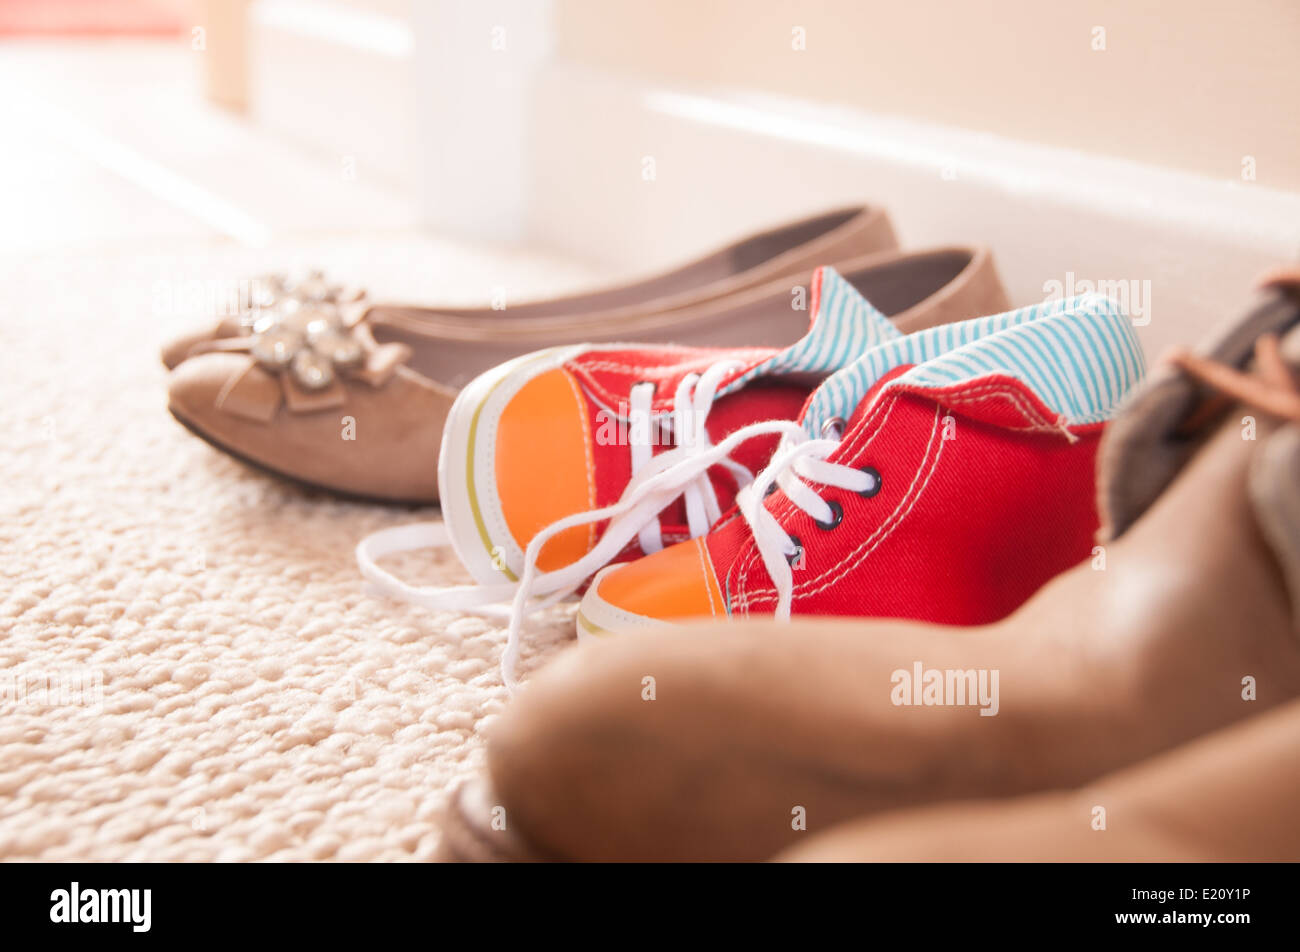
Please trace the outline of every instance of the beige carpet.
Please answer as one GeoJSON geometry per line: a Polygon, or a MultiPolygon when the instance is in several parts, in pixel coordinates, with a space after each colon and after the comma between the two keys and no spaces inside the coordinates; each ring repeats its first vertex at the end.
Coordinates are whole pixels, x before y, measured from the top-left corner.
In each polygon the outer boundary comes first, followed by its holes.
{"type": "MultiPolygon", "coordinates": [[[[4,419],[0,624],[0,858],[57,860],[417,860],[431,858],[439,842],[437,816],[450,786],[481,763],[480,729],[506,699],[496,665],[503,637],[494,624],[475,617],[439,616],[376,600],[363,592],[352,548],[366,532],[430,515],[342,502],[287,486],[224,457],[185,432],[166,413],[158,343],[199,316],[223,282],[271,266],[315,261],[388,295],[424,300],[483,301],[500,285],[515,299],[576,284],[586,276],[573,267],[519,255],[504,257],[424,240],[352,237],[252,252],[221,245],[131,250],[108,254],[0,259],[0,406],[4,419]]],[[[525,672],[572,637],[562,610],[529,628],[525,672]]],[[[464,578],[450,562],[411,558],[401,568],[430,582],[464,578]]]]}

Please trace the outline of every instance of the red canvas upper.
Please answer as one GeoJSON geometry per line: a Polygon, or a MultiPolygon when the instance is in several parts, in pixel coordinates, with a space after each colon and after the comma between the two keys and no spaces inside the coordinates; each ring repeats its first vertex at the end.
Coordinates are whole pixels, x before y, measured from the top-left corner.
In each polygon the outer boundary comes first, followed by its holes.
{"type": "Polygon", "coordinates": [[[534,564],[546,574],[564,569],[600,547],[602,562],[623,560],[705,531],[710,520],[731,506],[741,482],[765,466],[778,441],[772,433],[730,446],[725,460],[713,456],[705,469],[684,477],[677,494],[664,495],[659,511],[636,516],[646,521],[632,539],[618,535],[621,552],[609,552],[608,523],[594,521],[600,510],[625,500],[630,485],[676,465],[673,479],[691,469],[680,465],[750,424],[795,421],[815,384],[855,360],[863,350],[902,336],[889,319],[830,269],[818,269],[811,284],[809,332],[787,347],[689,347],[669,344],[581,345],[545,350],[507,362],[477,377],[460,393],[447,418],[440,455],[439,486],[447,531],[462,561],[481,585],[518,577],[527,561],[526,549],[545,532],[534,564]],[[589,518],[559,530],[558,523],[590,514],[589,518]]]}
{"type": "MultiPolygon", "coordinates": [[[[690,374],[702,374],[719,361],[731,361],[736,365],[724,375],[718,391],[725,394],[714,401],[705,425],[713,444],[745,426],[762,421],[798,419],[817,381],[808,375],[760,375],[736,389],[738,379],[797,349],[761,347],[728,349],[671,345],[628,345],[624,347],[585,350],[566,361],[563,367],[573,376],[585,399],[593,436],[592,463],[596,509],[618,501],[632,477],[630,449],[625,445],[600,444],[600,422],[612,412],[624,418],[633,387],[649,382],[656,386],[651,404],[654,414],[673,411],[679,384],[690,374]]],[[[809,330],[801,345],[818,338],[835,337],[840,324],[860,325],[886,337],[898,334],[889,321],[830,269],[817,268],[810,281],[809,330]],[[852,307],[837,309],[831,317],[822,313],[827,275],[853,299],[852,307]]],[[[748,440],[731,453],[729,458],[755,474],[768,462],[780,439],[772,434],[748,440]]],[[[659,515],[661,534],[665,544],[689,538],[684,503],[680,498],[659,515]]],[[[731,471],[716,465],[707,472],[723,512],[731,506],[739,488],[731,471]]],[[[635,539],[615,558],[615,562],[644,554],[635,539]]],[[[655,446],[655,455],[671,448],[672,443],[655,446]]],[[[595,525],[595,537],[604,532],[606,522],[595,525]]]]}
{"type": "Polygon", "coordinates": [[[737,348],[729,349],[658,344],[654,345],[630,345],[617,349],[594,349],[583,351],[564,364],[582,383],[585,390],[596,400],[608,406],[616,406],[626,401],[634,384],[647,381],[657,384],[652,407],[657,411],[670,410],[679,383],[690,373],[702,373],[718,361],[726,359],[737,361],[740,367],[723,379],[732,380],[781,352],[775,348],[737,348]]]}
{"type": "MultiPolygon", "coordinates": [[[[803,545],[802,566],[794,566],[793,613],[907,618],[957,624],[979,624],[1006,616],[1050,578],[1088,556],[1098,523],[1094,487],[1094,459],[1103,424],[1061,429],[1051,411],[1018,380],[1003,376],[940,391],[894,390],[863,408],[831,462],[874,467],[881,475],[881,490],[872,498],[817,485],[820,495],[841,505],[844,519],[835,529],[822,529],[777,491],[764,504],[803,545]]],[[[766,614],[774,610],[777,599],[744,521],[734,517],[706,538],[733,615],[766,614]]]]}
{"type": "MultiPolygon", "coordinates": [[[[615,377],[607,368],[616,366],[607,356],[588,353],[564,366],[574,373],[586,402],[592,433],[592,470],[594,478],[596,509],[618,501],[633,476],[630,447],[623,442],[603,443],[598,439],[607,407],[615,407],[617,416],[626,417],[627,393],[610,403],[623,385],[630,391],[631,386],[646,378],[637,378],[632,370],[615,377]],[[584,372],[589,358],[603,356],[600,362],[605,385],[599,388],[589,387],[590,375],[584,372]]],[[[714,445],[748,424],[768,420],[795,420],[811,392],[811,385],[765,378],[715,400],[704,425],[714,445]]],[[[749,439],[730,454],[730,458],[755,473],[765,466],[777,444],[777,435],[749,439]]],[[[666,412],[681,377],[708,368],[693,357],[691,363],[683,365],[664,364],[663,384],[657,386],[654,402],[657,412],[666,412]]],[[[684,503],[679,499],[660,514],[661,531],[666,544],[689,538],[684,503]]],[[[707,474],[724,512],[732,506],[739,487],[733,474],[722,466],[713,466],[707,474]]],[[[636,363],[637,358],[663,359],[666,351],[619,352],[627,367],[644,369],[648,362],[636,363]]],[[[620,555],[618,561],[642,554],[634,539],[620,555]]],[[[655,456],[676,445],[669,437],[652,448],[655,456]]],[[[714,350],[709,363],[731,355],[714,350]]],[[[594,531],[598,537],[604,531],[605,523],[598,523],[594,531]]],[[[754,361],[754,365],[772,354],[770,350],[754,361]]]]}
{"type": "MultiPolygon", "coordinates": [[[[832,528],[821,528],[778,489],[763,504],[803,551],[792,565],[794,615],[850,615],[905,618],[956,624],[980,624],[1006,616],[1050,578],[1088,556],[1098,522],[1094,490],[1094,459],[1103,423],[1069,427],[1022,382],[1009,376],[990,376],[940,389],[887,385],[906,370],[904,366],[882,379],[848,422],[841,445],[826,461],[879,472],[880,488],[872,497],[809,482],[822,498],[841,507],[842,519],[832,528]]],[[[747,522],[733,509],[702,541],[726,615],[771,615],[778,598],[747,522]]],[[[607,612],[671,620],[675,604],[688,606],[711,603],[695,597],[672,598],[673,583],[685,592],[709,581],[691,561],[664,552],[612,571],[625,574],[617,585],[604,586],[603,575],[584,602],[584,612],[616,591],[616,604],[604,604],[607,612]],[[639,598],[632,576],[654,580],[652,597],[639,598]],[[661,577],[665,571],[679,573],[677,582],[661,577]]]]}

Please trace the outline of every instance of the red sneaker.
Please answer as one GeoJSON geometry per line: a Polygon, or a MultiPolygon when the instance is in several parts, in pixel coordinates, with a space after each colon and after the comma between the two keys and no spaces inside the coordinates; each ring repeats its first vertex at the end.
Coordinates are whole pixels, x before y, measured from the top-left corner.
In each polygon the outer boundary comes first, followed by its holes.
{"type": "Polygon", "coordinates": [[[924,340],[953,331],[948,327],[888,342],[825,382],[809,401],[798,434],[786,437],[768,466],[739,496],[739,505],[707,534],[629,564],[603,569],[587,590],[578,615],[579,634],[597,634],[703,616],[862,615],[971,625],[992,621],[1009,613],[1051,577],[1088,556],[1097,524],[1093,459],[1103,424],[1144,371],[1143,353],[1128,321],[1112,301],[1092,296],[1028,309],[1028,319],[931,358],[924,340]]]}
{"type": "MultiPolygon", "coordinates": [[[[735,494],[766,463],[779,438],[780,427],[730,441],[722,453],[712,452],[715,442],[775,419],[791,429],[815,382],[851,363],[862,351],[903,334],[856,289],[891,276],[891,266],[871,266],[851,282],[827,267],[814,272],[809,303],[812,319],[805,336],[790,347],[712,348],[652,344],[590,344],[551,348],[511,360],[476,378],[460,392],[446,420],[439,458],[439,490],[444,522],[403,526],[371,534],[356,549],[361,572],[382,593],[434,609],[498,611],[491,606],[512,600],[528,565],[535,594],[573,593],[602,565],[638,556],[704,533],[734,502],[735,494]],[[376,564],[382,555],[450,543],[479,585],[425,589],[407,584],[376,564]],[[612,546],[604,533],[600,509],[618,503],[634,480],[642,484],[688,461],[689,474],[638,507],[635,530],[612,546]],[[566,518],[578,521],[541,541],[538,535],[566,518]]],[[[938,321],[954,311],[950,273],[921,302],[942,298],[943,306],[908,309],[913,318],[938,321]]],[[[739,308],[768,314],[791,305],[784,288],[739,308]]]]}
{"type": "MultiPolygon", "coordinates": [[[[975,316],[967,270],[985,271],[984,253],[966,253],[961,270],[920,267],[936,255],[926,252],[867,266],[843,276],[831,268],[818,269],[811,281],[805,337],[786,347],[717,348],[648,344],[586,344],[548,349],[509,361],[478,377],[463,390],[447,418],[440,452],[439,491],[446,531],[455,550],[476,581],[486,584],[516,581],[523,571],[526,548],[538,532],[560,519],[615,504],[635,478],[644,480],[756,421],[795,420],[814,385],[873,347],[903,335],[891,319],[902,307],[907,331],[975,316]],[[867,302],[878,293],[887,295],[888,315],[867,302]],[[912,272],[899,272],[899,263],[916,262],[912,272]]],[[[645,517],[638,533],[601,561],[624,561],[704,533],[734,503],[735,493],[765,465],[779,438],[773,433],[741,444],[645,517]]],[[[589,522],[554,536],[537,555],[537,570],[550,573],[573,564],[596,548],[604,524],[589,522]]],[[[737,304],[730,320],[803,318],[791,309],[791,287],[784,285],[737,304]]]]}

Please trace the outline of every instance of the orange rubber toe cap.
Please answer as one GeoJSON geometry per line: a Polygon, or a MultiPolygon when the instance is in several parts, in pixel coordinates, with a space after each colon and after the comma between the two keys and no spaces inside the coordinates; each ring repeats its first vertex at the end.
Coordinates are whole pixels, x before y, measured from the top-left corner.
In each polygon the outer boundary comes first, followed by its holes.
{"type": "Polygon", "coordinates": [[[703,537],[671,546],[636,561],[607,568],[598,575],[583,599],[578,622],[584,633],[600,635],[621,629],[652,626],[656,623],[672,623],[692,618],[727,617],[727,608],[703,537]]]}
{"type": "MultiPolygon", "coordinates": [[[[494,473],[501,514],[515,542],[524,549],[539,531],[562,518],[596,508],[592,448],[592,433],[587,403],[576,380],[563,367],[544,371],[523,385],[502,411],[496,425],[494,473]]],[[[541,549],[537,568],[550,572],[579,560],[595,543],[595,526],[577,526],[556,536],[541,549]]]]}

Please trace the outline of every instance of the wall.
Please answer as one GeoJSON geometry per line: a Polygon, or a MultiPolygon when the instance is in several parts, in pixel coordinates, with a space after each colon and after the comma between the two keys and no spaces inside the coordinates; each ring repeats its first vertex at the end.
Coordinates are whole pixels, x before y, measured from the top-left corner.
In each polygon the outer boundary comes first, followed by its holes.
{"type": "Polygon", "coordinates": [[[1001,134],[1012,138],[1097,152],[1191,171],[1217,179],[1240,178],[1244,156],[1253,156],[1259,183],[1300,191],[1300,2],[1279,0],[1153,2],[1146,0],[943,2],[936,0],[784,0],[658,0],[652,4],[622,0],[555,0],[557,53],[568,61],[678,84],[747,88],[1001,134]],[[805,29],[806,50],[791,49],[796,26],[805,29]],[[1095,27],[1105,29],[1105,50],[1093,50],[1095,27]]]}

